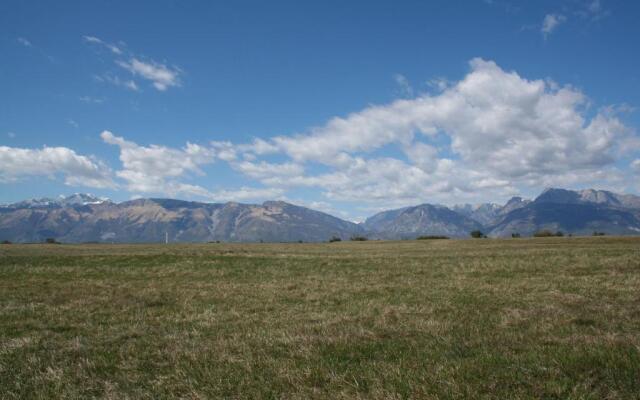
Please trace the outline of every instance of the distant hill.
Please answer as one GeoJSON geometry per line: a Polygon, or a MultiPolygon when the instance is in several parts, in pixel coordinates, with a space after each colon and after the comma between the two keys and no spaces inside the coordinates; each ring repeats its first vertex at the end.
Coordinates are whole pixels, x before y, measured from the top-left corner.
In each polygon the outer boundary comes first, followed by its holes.
{"type": "Polygon", "coordinates": [[[280,201],[267,201],[262,204],[220,203],[206,203],[167,199],[140,199],[118,203],[86,194],[76,194],[68,197],[35,199],[0,206],[0,239],[15,242],[41,242],[50,237],[63,242],[164,242],[166,234],[170,242],[195,242],[218,241],[245,242],[310,242],[325,241],[335,236],[345,240],[355,235],[376,239],[413,239],[419,236],[432,235],[466,238],[472,230],[480,230],[492,237],[510,237],[514,232],[526,237],[542,229],[580,235],[590,235],[595,231],[613,235],[640,235],[640,196],[591,189],[576,191],[555,188],[546,190],[533,201],[514,197],[505,204],[456,205],[450,208],[441,205],[425,204],[381,212],[369,218],[363,223],[357,224],[317,211],[280,201]]]}

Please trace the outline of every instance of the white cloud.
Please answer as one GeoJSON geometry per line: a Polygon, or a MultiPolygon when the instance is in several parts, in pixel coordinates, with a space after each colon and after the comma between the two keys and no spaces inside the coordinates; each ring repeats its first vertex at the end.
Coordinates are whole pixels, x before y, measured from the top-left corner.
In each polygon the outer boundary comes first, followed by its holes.
{"type": "Polygon", "coordinates": [[[32,47],[32,46],[31,42],[27,39],[23,37],[19,37],[16,39],[18,43],[26,47],[32,47]]]}
{"type": "Polygon", "coordinates": [[[74,120],[70,118],[68,120],[67,118],[67,123],[71,126],[75,128],[78,128],[79,126],[79,124],[74,120]]]}
{"type": "Polygon", "coordinates": [[[631,168],[636,172],[640,173],[640,158],[638,158],[631,162],[631,168]]]}
{"type": "Polygon", "coordinates": [[[282,135],[267,139],[256,139],[248,143],[212,142],[204,146],[188,143],[182,149],[156,145],[142,146],[106,131],[100,135],[105,142],[119,147],[122,167],[116,174],[132,193],[143,194],[154,193],[191,195],[217,201],[281,198],[292,188],[316,188],[323,194],[325,202],[350,201],[369,208],[401,206],[426,202],[436,203],[471,202],[502,199],[515,194],[540,190],[546,186],[623,186],[628,170],[619,170],[616,165],[622,154],[634,159],[629,168],[640,169],[640,138],[617,117],[619,109],[611,106],[593,110],[586,95],[575,88],[540,79],[526,79],[515,72],[502,70],[496,63],[478,58],[471,60],[469,73],[458,81],[448,81],[438,92],[371,106],[343,117],[332,118],[327,123],[293,135],[282,135]],[[242,186],[237,190],[212,191],[201,186],[187,183],[190,176],[204,174],[202,167],[220,160],[261,187],[242,186]]]}
{"type": "Polygon", "coordinates": [[[428,86],[441,92],[442,91],[446,89],[450,85],[450,81],[447,79],[443,77],[438,77],[430,80],[426,82],[428,86]]]}
{"type": "Polygon", "coordinates": [[[241,187],[240,189],[234,190],[222,190],[211,193],[210,196],[212,200],[221,202],[232,201],[236,201],[238,202],[252,200],[270,200],[280,198],[283,194],[283,190],[278,188],[261,188],[241,187]]]}
{"type": "Polygon", "coordinates": [[[545,39],[562,23],[566,21],[567,18],[561,14],[548,14],[544,17],[541,28],[541,32],[545,39]]]}
{"type": "Polygon", "coordinates": [[[122,61],[117,61],[116,63],[123,68],[135,75],[151,81],[155,88],[160,91],[164,91],[170,87],[180,86],[179,76],[181,72],[178,68],[171,68],[163,64],[152,61],[145,62],[133,57],[128,62],[122,61]]]}
{"type": "Polygon", "coordinates": [[[7,136],[12,139],[16,137],[16,134],[13,132],[9,132],[8,131],[7,136]]]}
{"type": "Polygon", "coordinates": [[[360,112],[349,115],[345,118],[337,117],[332,119],[324,126],[312,129],[309,134],[290,136],[281,136],[273,139],[273,144],[297,161],[305,161],[312,160],[332,164],[350,162],[344,153],[370,151],[386,144],[398,141],[410,144],[414,131],[433,129],[433,125],[419,127],[420,120],[419,116],[411,114],[419,110],[423,97],[415,100],[398,100],[387,106],[373,106],[360,112]]]}
{"type": "Polygon", "coordinates": [[[192,174],[202,175],[201,166],[212,163],[215,158],[214,150],[196,144],[188,143],[181,149],[176,149],[163,146],[152,145],[145,147],[117,136],[108,131],[101,132],[101,137],[106,143],[118,146],[120,150],[120,159],[124,167],[115,174],[126,181],[128,189],[133,192],[150,193],[164,193],[172,195],[183,193],[204,197],[208,196],[209,192],[204,188],[179,182],[179,178],[192,174]]]}
{"type": "Polygon", "coordinates": [[[589,11],[590,12],[595,14],[601,12],[602,10],[602,6],[600,0],[593,0],[588,4],[587,8],[589,11]]]}
{"type": "MultiPolygon", "coordinates": [[[[259,175],[249,167],[242,173],[272,187],[314,186],[323,189],[328,198],[369,202],[420,201],[439,199],[491,197],[516,193],[519,188],[595,181],[599,179],[617,179],[620,175],[613,164],[622,149],[621,144],[633,141],[635,137],[616,116],[615,110],[604,109],[589,118],[585,110],[588,100],[583,93],[571,87],[563,87],[546,80],[528,80],[513,72],[504,71],[493,62],[480,59],[470,61],[471,71],[461,81],[451,83],[439,94],[398,100],[386,105],[376,105],[344,117],[333,118],[326,124],[301,134],[276,137],[265,143],[265,147],[286,154],[298,168],[289,175],[281,175],[274,171],[259,175]],[[390,145],[399,147],[406,156],[405,160],[386,157],[366,158],[369,154],[390,145]],[[320,162],[333,171],[317,175],[302,175],[304,164],[320,162]]],[[[250,146],[242,150],[252,155],[248,166],[261,166],[250,146]]],[[[242,144],[233,148],[239,152],[242,144]]]]}
{"type": "Polygon", "coordinates": [[[182,182],[191,175],[205,175],[200,167],[212,163],[217,159],[229,162],[233,168],[255,179],[265,178],[274,174],[278,176],[289,176],[303,173],[302,167],[291,163],[271,164],[263,161],[255,164],[245,160],[241,161],[236,159],[237,147],[244,149],[254,148],[254,146],[235,146],[228,142],[212,142],[209,147],[188,143],[181,149],[155,145],[141,146],[107,131],[100,134],[104,142],[120,147],[121,170],[116,171],[116,176],[124,180],[128,190],[137,194],[146,193],[156,193],[171,196],[181,195],[194,196],[213,201],[242,201],[260,199],[272,199],[283,195],[284,189],[274,187],[256,188],[244,186],[236,190],[225,190],[211,191],[201,186],[182,182]]]}
{"type": "Polygon", "coordinates": [[[255,179],[263,179],[273,177],[286,177],[299,176],[304,173],[304,169],[301,165],[294,163],[283,163],[279,164],[269,163],[262,161],[258,163],[254,163],[249,161],[231,162],[232,167],[245,175],[255,179]]]}
{"type": "MultiPolygon", "coordinates": [[[[165,91],[172,87],[177,87],[181,86],[180,77],[183,73],[181,69],[175,66],[170,66],[153,60],[147,57],[143,57],[136,55],[129,51],[124,47],[119,47],[94,36],[83,36],[84,41],[88,43],[103,46],[110,50],[113,54],[115,64],[132,74],[134,78],[140,78],[150,81],[153,87],[160,91],[165,91]]],[[[136,91],[140,90],[135,80],[122,78],[109,73],[95,77],[100,81],[104,81],[136,91]]]]}
{"type": "Polygon", "coordinates": [[[41,149],[32,149],[0,146],[0,182],[11,182],[31,176],[45,176],[53,179],[57,174],[62,174],[67,185],[99,188],[116,187],[111,179],[109,169],[101,163],[83,155],[79,155],[72,150],[64,147],[45,147],[41,149]]]}
{"type": "Polygon", "coordinates": [[[78,98],[81,102],[89,104],[100,104],[104,103],[105,99],[103,98],[97,98],[89,96],[81,96],[78,98]]]}
{"type": "Polygon", "coordinates": [[[104,41],[94,36],[89,36],[87,35],[82,37],[88,43],[92,43],[101,45],[105,47],[111,51],[113,53],[117,55],[122,55],[123,51],[117,46],[113,44],[104,41]]]}
{"type": "Polygon", "coordinates": [[[405,146],[404,151],[408,159],[414,164],[418,166],[425,172],[431,172],[436,168],[438,159],[438,150],[433,146],[420,142],[414,142],[405,146]]]}
{"type": "Polygon", "coordinates": [[[123,87],[129,90],[135,91],[139,91],[138,85],[132,80],[121,79],[120,77],[111,75],[106,73],[104,76],[99,76],[97,75],[93,77],[100,82],[107,82],[117,86],[123,87]]]}
{"type": "Polygon", "coordinates": [[[414,94],[413,88],[408,80],[404,75],[400,74],[395,74],[394,76],[394,80],[396,83],[399,89],[400,95],[404,97],[412,97],[414,94]]]}
{"type": "Polygon", "coordinates": [[[585,3],[584,8],[576,11],[577,15],[585,19],[589,19],[594,22],[602,19],[610,15],[610,11],[602,6],[602,2],[599,0],[593,0],[585,3]]]}

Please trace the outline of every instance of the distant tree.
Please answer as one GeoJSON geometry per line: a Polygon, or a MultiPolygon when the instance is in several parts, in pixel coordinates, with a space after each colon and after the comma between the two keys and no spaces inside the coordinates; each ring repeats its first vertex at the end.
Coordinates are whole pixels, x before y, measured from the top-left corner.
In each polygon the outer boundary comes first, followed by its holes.
{"type": "Polygon", "coordinates": [[[358,235],[355,235],[350,238],[351,241],[367,241],[368,239],[367,237],[358,235]]]}
{"type": "Polygon", "coordinates": [[[485,236],[482,231],[478,230],[475,230],[470,232],[470,236],[473,238],[486,238],[486,234],[485,236]]]}
{"type": "Polygon", "coordinates": [[[605,232],[601,232],[595,231],[593,232],[593,236],[604,236],[606,235],[605,232]]]}
{"type": "Polygon", "coordinates": [[[12,244],[12,242],[8,240],[4,240],[0,243],[3,244],[12,244]]]}
{"type": "Polygon", "coordinates": [[[57,244],[60,242],[57,242],[55,238],[46,238],[45,241],[45,243],[50,244],[57,244]]]}
{"type": "Polygon", "coordinates": [[[298,240],[298,243],[305,243],[301,240],[298,240]]]}
{"type": "Polygon", "coordinates": [[[511,236],[513,238],[519,238],[521,237],[520,233],[512,233],[511,236]]]}
{"type": "Polygon", "coordinates": [[[565,234],[561,231],[553,232],[549,230],[542,230],[535,232],[533,236],[536,237],[561,237],[565,234]]]}
{"type": "Polygon", "coordinates": [[[415,239],[418,240],[432,240],[445,239],[449,239],[449,237],[448,236],[436,235],[423,235],[425,236],[420,236],[415,239]]]}
{"type": "Polygon", "coordinates": [[[329,243],[338,242],[340,242],[342,239],[340,237],[333,235],[335,236],[333,236],[329,239],[329,243]]]}

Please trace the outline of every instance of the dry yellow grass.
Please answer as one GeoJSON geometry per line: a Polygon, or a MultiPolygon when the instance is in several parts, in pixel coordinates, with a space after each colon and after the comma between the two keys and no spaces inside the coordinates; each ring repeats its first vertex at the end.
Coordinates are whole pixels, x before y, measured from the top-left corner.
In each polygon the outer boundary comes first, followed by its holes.
{"type": "Polygon", "coordinates": [[[35,398],[285,398],[289,399],[416,398],[640,398],[640,238],[602,238],[373,242],[317,244],[92,245],[9,245],[0,247],[0,398],[35,398]]]}

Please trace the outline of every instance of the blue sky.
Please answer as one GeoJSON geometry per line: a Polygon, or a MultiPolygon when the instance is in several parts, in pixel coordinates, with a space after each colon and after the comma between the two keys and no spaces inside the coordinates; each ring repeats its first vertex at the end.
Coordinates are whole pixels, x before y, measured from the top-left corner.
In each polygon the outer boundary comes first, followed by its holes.
{"type": "Polygon", "coordinates": [[[207,2],[3,1],[0,11],[0,202],[86,191],[120,201],[136,197],[171,197],[204,201],[258,202],[277,198],[327,211],[344,218],[359,219],[381,209],[420,203],[501,202],[518,193],[530,198],[549,185],[576,188],[594,187],[632,193],[640,192],[640,116],[640,61],[638,51],[640,3],[609,0],[525,1],[480,0],[455,2],[439,1],[207,2]]]}

